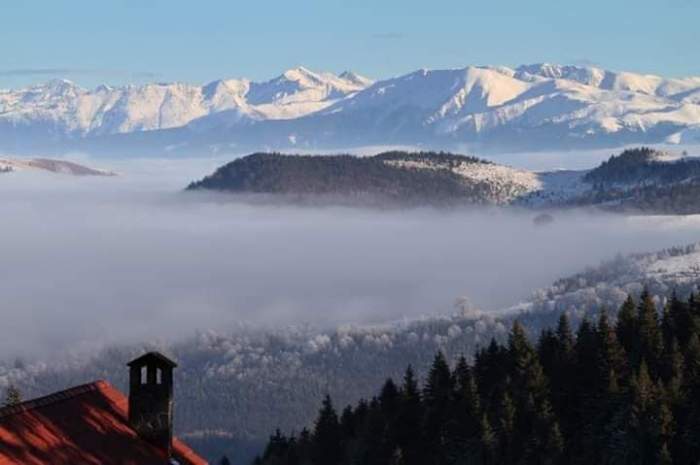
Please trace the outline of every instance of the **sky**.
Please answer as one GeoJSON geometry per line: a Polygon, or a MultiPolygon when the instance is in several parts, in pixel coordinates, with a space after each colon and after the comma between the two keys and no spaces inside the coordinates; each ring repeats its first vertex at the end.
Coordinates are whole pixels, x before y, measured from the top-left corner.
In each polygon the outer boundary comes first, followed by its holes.
{"type": "Polygon", "coordinates": [[[288,68],[301,65],[311,69],[338,72],[348,69],[376,78],[392,77],[420,68],[440,68],[490,64],[507,65],[542,62],[597,65],[608,68],[675,76],[700,75],[697,45],[700,41],[700,0],[590,0],[581,2],[502,0],[481,1],[461,0],[303,0],[290,1],[172,0],[21,0],[4,1],[0,11],[0,88],[18,87],[55,78],[67,78],[86,86],[162,81],[206,82],[225,77],[246,77],[257,80],[270,79],[288,68]]]}

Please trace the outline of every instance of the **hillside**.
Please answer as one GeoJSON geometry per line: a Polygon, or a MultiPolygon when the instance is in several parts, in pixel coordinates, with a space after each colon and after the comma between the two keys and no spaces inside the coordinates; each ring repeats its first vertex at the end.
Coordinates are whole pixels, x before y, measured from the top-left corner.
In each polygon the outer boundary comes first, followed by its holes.
{"type": "MultiPolygon", "coordinates": [[[[525,302],[496,313],[478,312],[459,305],[453,315],[367,326],[345,326],[330,330],[301,326],[269,330],[243,327],[225,332],[203,332],[187,341],[157,347],[173,356],[180,363],[176,375],[177,397],[175,417],[179,434],[197,447],[202,447],[216,460],[225,451],[250,458],[276,426],[288,431],[311,425],[320,397],[329,392],[338,405],[356,402],[359,398],[371,396],[388,375],[400,380],[406,366],[411,363],[420,379],[428,372],[433,355],[440,349],[451,361],[462,355],[470,357],[492,340],[505,341],[513,319],[518,318],[532,337],[537,336],[542,328],[554,325],[561,314],[566,311],[575,328],[585,316],[594,316],[602,308],[617,309],[629,293],[637,297],[646,286],[660,307],[667,303],[674,290],[684,299],[700,285],[698,266],[700,245],[694,245],[645,254],[618,257],[597,267],[559,280],[548,288],[537,291],[525,302]]],[[[28,397],[54,391],[95,379],[104,378],[125,390],[127,381],[123,361],[142,352],[143,347],[112,347],[100,352],[46,362],[0,361],[0,388],[13,381],[28,397]]]]}
{"type": "Polygon", "coordinates": [[[0,173],[7,173],[27,171],[39,171],[76,176],[115,176],[114,172],[92,168],[76,163],[65,160],[47,159],[43,158],[27,159],[6,159],[0,158],[0,173]]]}
{"type": "Polygon", "coordinates": [[[531,173],[497,165],[471,157],[442,153],[424,152],[417,153],[387,152],[371,157],[355,157],[347,155],[327,156],[309,156],[260,153],[241,158],[223,166],[211,175],[188,186],[188,190],[211,190],[250,194],[278,194],[311,200],[316,199],[335,202],[422,204],[443,204],[456,203],[479,204],[503,204],[532,189],[537,182],[536,177],[531,173]]]}
{"type": "Polygon", "coordinates": [[[230,162],[203,179],[189,184],[188,191],[207,190],[241,194],[265,195],[269,198],[291,202],[320,202],[350,204],[395,205],[508,205],[539,209],[556,208],[595,207],[618,211],[689,214],[700,212],[700,159],[690,157],[672,158],[667,154],[646,148],[626,150],[591,170],[573,171],[533,172],[501,165],[470,157],[441,152],[385,152],[372,157],[283,155],[276,153],[257,153],[230,162]]]}
{"type": "Polygon", "coordinates": [[[277,430],[254,463],[258,465],[280,465],[346,463],[387,465],[396,463],[446,465],[456,463],[480,465],[549,464],[553,465],[628,464],[648,465],[698,462],[700,454],[696,439],[700,433],[696,415],[700,410],[700,308],[694,297],[686,301],[674,298],[664,307],[662,316],[650,294],[644,291],[638,300],[628,297],[619,309],[616,323],[604,312],[581,323],[575,331],[564,314],[557,324],[543,330],[537,339],[529,337],[520,321],[513,324],[506,344],[493,342],[477,351],[472,360],[462,357],[451,363],[438,351],[422,385],[409,365],[402,380],[389,377],[381,386],[377,385],[373,396],[343,408],[326,395],[312,428],[286,435],[277,430]]]}
{"type": "Polygon", "coordinates": [[[203,85],[180,83],[157,83],[118,87],[100,86],[90,91],[64,79],[26,88],[0,91],[0,149],[26,152],[33,149],[52,154],[75,150],[123,155],[125,147],[130,154],[159,155],[196,155],[260,150],[329,149],[375,145],[412,145],[450,148],[467,146],[482,151],[522,151],[600,147],[661,143],[696,144],[700,133],[700,77],[677,79],[569,65],[537,64],[511,68],[500,66],[469,66],[457,69],[421,70],[375,82],[354,73],[317,73],[301,67],[290,69],[274,79],[258,83],[247,79],[222,79],[203,85]]]}

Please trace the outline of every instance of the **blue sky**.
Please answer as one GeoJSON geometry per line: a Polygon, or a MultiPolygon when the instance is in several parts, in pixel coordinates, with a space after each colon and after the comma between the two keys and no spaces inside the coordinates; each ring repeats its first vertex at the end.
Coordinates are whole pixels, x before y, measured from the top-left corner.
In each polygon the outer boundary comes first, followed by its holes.
{"type": "Polygon", "coordinates": [[[516,64],[542,62],[593,64],[613,69],[646,72],[671,76],[700,75],[700,0],[590,0],[586,1],[436,0],[318,0],[275,1],[163,0],[7,0],[0,9],[0,87],[13,87],[64,76],[86,86],[151,81],[184,81],[201,83],[223,77],[270,78],[293,66],[302,65],[315,70],[342,71],[348,68],[374,78],[389,77],[420,68],[461,67],[470,64],[516,64]]]}

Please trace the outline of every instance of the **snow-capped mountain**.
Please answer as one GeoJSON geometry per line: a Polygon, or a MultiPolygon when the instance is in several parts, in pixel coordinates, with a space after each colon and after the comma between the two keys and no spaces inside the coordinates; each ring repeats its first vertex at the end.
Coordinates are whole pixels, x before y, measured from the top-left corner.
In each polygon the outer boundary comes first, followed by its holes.
{"type": "Polygon", "coordinates": [[[375,82],[348,71],[339,75],[318,73],[299,67],[266,82],[253,82],[246,79],[219,80],[200,87],[186,84],[154,84],[114,88],[103,86],[88,91],[66,81],[54,81],[44,85],[13,91],[0,91],[0,134],[5,135],[3,143],[21,151],[25,145],[56,150],[79,148],[97,152],[114,149],[115,144],[134,152],[204,153],[248,149],[323,148],[407,144],[448,148],[468,146],[485,150],[537,150],[550,148],[611,147],[634,143],[663,143],[690,144],[700,142],[700,77],[677,79],[569,65],[536,64],[517,67],[471,66],[459,69],[423,70],[375,82]]]}
{"type": "Polygon", "coordinates": [[[243,118],[254,120],[295,118],[323,109],[340,99],[357,92],[372,83],[369,79],[348,72],[338,76],[328,73],[316,73],[300,67],[286,71],[281,76],[266,82],[258,83],[243,79],[218,80],[202,86],[179,83],[165,84],[161,83],[120,87],[100,86],[93,90],[86,90],[67,80],[55,80],[43,85],[12,91],[0,91],[0,124],[18,127],[49,126],[53,135],[63,135],[71,137],[88,137],[97,135],[126,133],[182,127],[195,120],[210,115],[225,116],[233,121],[243,118]]]}

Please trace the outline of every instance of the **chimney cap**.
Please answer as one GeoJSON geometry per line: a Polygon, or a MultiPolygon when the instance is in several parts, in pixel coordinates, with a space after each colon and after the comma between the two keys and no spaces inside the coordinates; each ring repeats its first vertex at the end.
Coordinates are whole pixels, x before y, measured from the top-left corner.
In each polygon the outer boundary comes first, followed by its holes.
{"type": "Polygon", "coordinates": [[[146,365],[152,363],[156,365],[163,365],[172,368],[178,367],[176,363],[164,355],[159,352],[155,351],[151,351],[127,363],[129,367],[146,365]]]}

